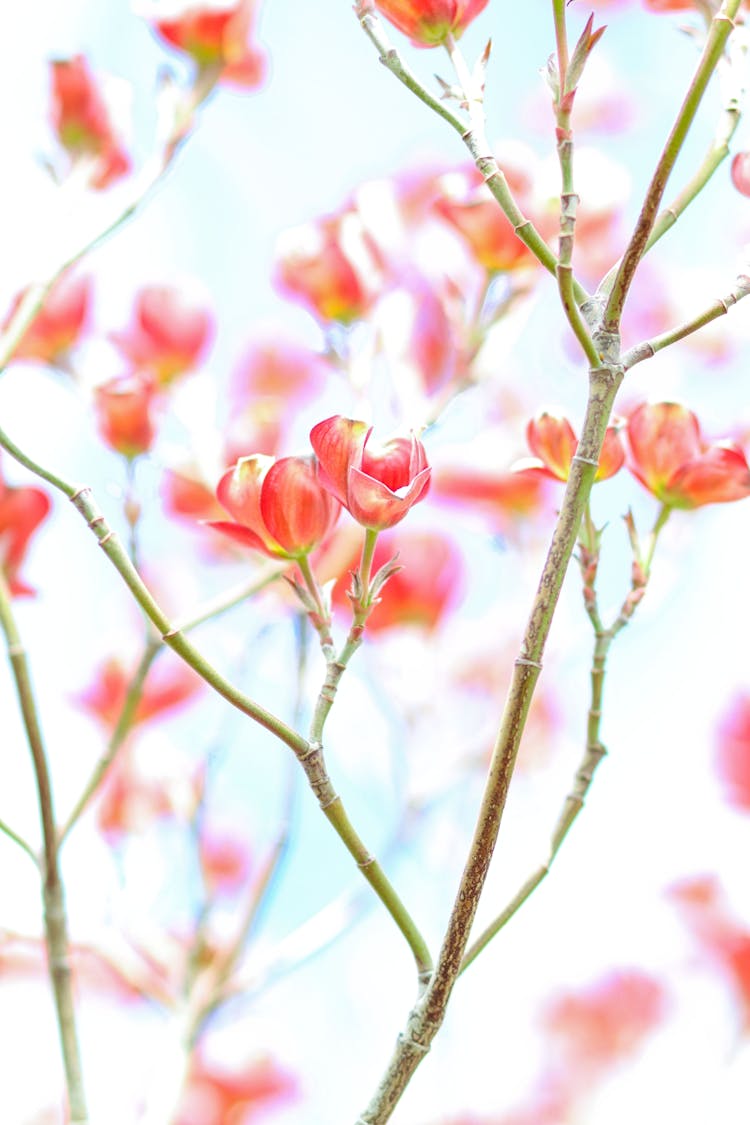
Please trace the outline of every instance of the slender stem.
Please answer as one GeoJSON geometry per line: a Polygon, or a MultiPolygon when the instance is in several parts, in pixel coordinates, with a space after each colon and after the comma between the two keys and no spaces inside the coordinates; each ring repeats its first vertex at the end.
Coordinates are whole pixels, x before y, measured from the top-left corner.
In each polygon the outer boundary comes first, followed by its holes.
{"type": "Polygon", "coordinates": [[[726,315],[733,306],[750,294],[750,277],[741,276],[733,290],[725,296],[717,299],[706,309],[687,321],[647,341],[642,342],[627,351],[623,356],[623,365],[626,371],[646,359],[650,358],[659,351],[693,334],[721,316],[726,315]]]}
{"type": "Polygon", "coordinates": [[[598,534],[593,526],[590,509],[587,505],[585,545],[581,543],[579,560],[583,581],[585,607],[592,624],[595,638],[590,676],[590,698],[584,754],[551,835],[549,853],[544,863],[534,870],[504,908],[471,944],[464,957],[461,967],[461,973],[468,967],[518,911],[547,876],[556,857],[573,824],[581,811],[599,765],[608,752],[601,739],[601,724],[603,712],[603,695],[607,661],[612,642],[630,620],[645,592],[659,535],[672,510],[665,505],[660,509],[650,536],[645,557],[635,557],[630,591],[616,617],[608,629],[601,620],[595,586],[599,557],[598,534]]]}
{"type": "Polygon", "coordinates": [[[515,761],[533,693],[541,668],[541,659],[569,561],[572,554],[594,476],[612,406],[623,377],[622,369],[613,362],[610,366],[591,369],[588,403],[578,450],[573,459],[564,497],[514,671],[507,701],[494,748],[477,823],[440,954],[429,985],[413,1009],[375,1095],[359,1119],[361,1125],[385,1125],[415,1071],[428,1052],[431,1043],[442,1023],[452,989],[462,964],[469,935],[494,850],[515,761]]]}
{"type": "MultiPolygon", "coordinates": [[[[355,10],[365,33],[377,49],[381,63],[403,84],[432,110],[448,122],[461,137],[472,156],[491,193],[500,205],[513,227],[516,234],[532,252],[546,270],[555,276],[557,259],[535,226],[521,211],[495,158],[491,155],[489,144],[482,129],[478,132],[466,119],[448,110],[444,104],[430,94],[408,68],[388,40],[377,17],[367,3],[360,0],[355,10]]],[[[580,305],[587,300],[588,295],[579,283],[574,282],[575,297],[580,305]]]]}
{"type": "Polygon", "coordinates": [[[8,586],[0,570],[0,627],[4,633],[18,700],[34,769],[43,841],[42,860],[42,889],[45,937],[50,980],[52,988],[65,1073],[71,1121],[72,1125],[86,1125],[88,1118],[73,1000],[64,890],[60,872],[51,781],[26,654],[14,616],[8,586]]]}
{"type": "Polygon", "coordinates": [[[404,904],[390,883],[377,860],[371,855],[349,820],[340,798],[334,794],[332,802],[323,807],[324,813],[353,857],[362,874],[383,903],[407,942],[414,956],[419,977],[422,984],[429,980],[432,969],[432,959],[425,941],[404,904]]]}
{"type": "Polygon", "coordinates": [[[359,569],[360,581],[363,593],[363,601],[369,604],[370,596],[370,589],[372,562],[379,532],[368,528],[365,531],[365,536],[359,569]]]}
{"type": "Polygon", "coordinates": [[[312,624],[318,634],[322,651],[328,662],[332,659],[335,652],[333,640],[331,634],[331,619],[330,614],[325,604],[323,595],[312,571],[308,556],[304,554],[297,559],[297,564],[308,592],[312,601],[312,607],[309,616],[312,624]]]}
{"type": "Polygon", "coordinates": [[[553,8],[558,59],[559,94],[555,108],[557,125],[556,131],[558,159],[561,175],[559,257],[556,269],[558,288],[563,309],[569,324],[585,355],[590,366],[597,366],[601,361],[584,318],[579,310],[576,294],[572,260],[574,246],[577,209],[579,198],[574,187],[573,164],[573,137],[571,129],[571,115],[572,99],[565,96],[568,61],[568,50],[565,11],[565,0],[553,0],[553,8]]]}
{"type": "Polygon", "coordinates": [[[320,707],[326,689],[324,685],[311,725],[310,750],[302,762],[309,783],[324,814],[354,859],[362,874],[378,896],[407,942],[413,954],[421,985],[428,979],[432,968],[432,959],[426,943],[408,910],[387,878],[376,858],[371,854],[351,824],[341,799],[336,792],[327,770],[322,743],[315,735],[320,731],[333,700],[320,707]]]}
{"type": "Polygon", "coordinates": [[[568,48],[566,17],[566,0],[552,0],[553,16],[558,66],[559,86],[561,94],[565,89],[569,55],[568,48]]]}
{"type": "MultiPolygon", "coordinates": [[[[210,967],[211,985],[208,998],[195,1014],[196,1039],[210,1015],[222,1005],[231,993],[231,980],[241,955],[258,922],[262,911],[267,905],[279,878],[290,848],[297,789],[298,770],[294,767],[288,775],[281,814],[275,839],[265,860],[260,874],[255,880],[234,939],[226,950],[221,952],[210,967]]],[[[307,659],[307,616],[301,611],[295,618],[296,664],[296,685],[293,719],[295,727],[300,724],[304,707],[304,688],[307,659]]]]}
{"type": "MultiPolygon", "coordinates": [[[[128,687],[117,721],[103,754],[96,764],[82,793],[59,832],[58,847],[62,845],[101,784],[132,726],[149,671],[154,661],[163,650],[163,638],[153,635],[147,638],[141,658],[128,687]]],[[[174,627],[183,634],[212,619],[253,595],[278,578],[280,573],[275,569],[266,571],[252,580],[207,602],[181,623],[175,623],[174,627]]]]}
{"type": "Polygon", "coordinates": [[[700,166],[672,203],[658,215],[646,245],[646,252],[672,227],[680,216],[700,193],[729,153],[729,146],[741,119],[749,41],[743,34],[741,40],[734,36],[729,42],[729,58],[725,60],[727,71],[722,77],[726,84],[723,107],[712,142],[700,166]],[[736,39],[736,50],[732,49],[736,39]]]}
{"type": "Polygon", "coordinates": [[[82,792],[58,834],[58,848],[62,845],[97,791],[115,759],[118,752],[132,728],[148,674],[154,661],[160,650],[161,640],[157,639],[147,643],[140,661],[130,681],[114,728],[111,734],[104,752],[97,762],[82,792]]]}
{"type": "Polygon", "coordinates": [[[131,560],[136,569],[140,570],[139,551],[139,540],[138,527],[141,515],[141,509],[138,499],[136,485],[137,458],[125,458],[126,482],[126,488],[123,505],[125,518],[128,528],[128,549],[131,560]]]}
{"type": "Polygon", "coordinates": [[[0,832],[6,836],[15,843],[27,854],[34,864],[39,871],[39,859],[34,849],[25,839],[3,820],[0,820],[0,832]]]}
{"type": "Polygon", "coordinates": [[[616,274],[603,316],[603,328],[609,332],[617,331],[625,301],[639,262],[644,254],[656,220],[658,211],[667,183],[694,119],[710,79],[723,53],[741,0],[724,0],[721,8],[712,21],[700,60],[648,187],[639,217],[616,274]]]}
{"type": "Polygon", "coordinates": [[[183,633],[189,632],[233,608],[255,595],[280,578],[285,571],[274,564],[255,573],[251,579],[244,581],[233,588],[207,600],[194,611],[173,622],[173,627],[183,633]]]}
{"type": "Polygon", "coordinates": [[[649,537],[648,547],[642,563],[645,576],[647,580],[650,576],[653,559],[658,540],[661,532],[670,516],[673,509],[669,505],[663,504],[660,509],[649,537]]]}
{"type": "MultiPolygon", "coordinates": [[[[224,678],[191,643],[180,629],[174,627],[158,605],[133,566],[117,535],[110,529],[89,488],[70,485],[63,482],[62,490],[91,529],[108,558],[120,574],[144,613],[156,628],[162,640],[219,694],[290,747],[299,756],[305,754],[308,748],[306,740],[280,719],[256,703],[224,678]]],[[[0,445],[4,445],[2,431],[0,431],[0,445]]]]}

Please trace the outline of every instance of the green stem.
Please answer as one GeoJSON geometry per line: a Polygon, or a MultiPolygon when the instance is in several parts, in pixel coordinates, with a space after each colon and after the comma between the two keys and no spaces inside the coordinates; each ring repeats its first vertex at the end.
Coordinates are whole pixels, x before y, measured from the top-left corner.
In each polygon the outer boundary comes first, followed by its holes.
{"type": "Polygon", "coordinates": [[[319,637],[321,649],[327,661],[333,658],[334,652],[334,646],[331,634],[331,621],[330,614],[324,605],[324,599],[319,586],[315,578],[307,555],[302,555],[296,561],[307,590],[315,607],[315,612],[310,614],[310,619],[319,637]]]}
{"type": "Polygon", "coordinates": [[[350,822],[340,797],[335,791],[326,766],[323,747],[323,731],[328,716],[332,708],[340,680],[351,658],[361,644],[364,625],[368,613],[372,562],[379,532],[366,529],[358,575],[358,603],[347,639],[339,654],[331,653],[327,663],[326,675],[315,706],[309,732],[309,751],[302,762],[310,786],[322,810],[352,856],[363,875],[382,902],[405,938],[413,954],[421,984],[426,983],[432,968],[432,960],[425,941],[402,901],[390,883],[377,860],[372,856],[350,822]]]}
{"type": "Polygon", "coordinates": [[[60,872],[51,781],[26,654],[13,613],[10,594],[5,578],[0,570],[0,625],[5,637],[18,700],[34,769],[43,841],[42,864],[42,890],[47,957],[65,1073],[71,1125],[86,1125],[88,1119],[73,999],[64,890],[60,872]]]}
{"type": "MultiPolygon", "coordinates": [[[[281,871],[289,852],[297,790],[298,771],[295,766],[289,773],[277,835],[266,858],[260,876],[255,881],[234,940],[214,960],[209,970],[211,980],[208,998],[197,1009],[194,1016],[194,1040],[199,1037],[208,1018],[223,1005],[232,993],[231,979],[236,969],[238,962],[279,879],[281,871]]],[[[295,619],[296,663],[296,688],[293,718],[295,726],[299,725],[304,707],[304,688],[307,659],[307,616],[301,611],[295,619]]],[[[205,985],[201,982],[201,992],[205,992],[205,985]]]]}
{"type": "Polygon", "coordinates": [[[595,577],[598,564],[598,537],[587,505],[586,548],[582,549],[581,567],[584,579],[585,607],[592,624],[595,636],[590,676],[590,698],[584,754],[551,835],[549,852],[546,861],[533,871],[506,906],[475,940],[465,954],[461,967],[461,973],[469,966],[520,909],[546,877],[565,839],[583,807],[597,769],[607,752],[601,738],[601,724],[603,712],[603,696],[608,656],[613,640],[630,620],[645,591],[659,534],[669,518],[670,508],[662,506],[650,535],[647,553],[643,559],[635,559],[639,566],[634,573],[631,589],[611,627],[605,628],[602,623],[595,591],[595,577]],[[586,573],[589,566],[593,566],[590,575],[586,573]]]}
{"type": "Polygon", "coordinates": [[[33,848],[25,839],[3,820],[0,820],[0,832],[6,836],[21,848],[27,854],[34,864],[39,871],[39,859],[33,848]]]}
{"type": "Polygon", "coordinates": [[[131,560],[136,569],[140,570],[139,551],[139,540],[138,527],[141,514],[137,496],[136,483],[136,476],[137,458],[125,458],[126,480],[126,488],[123,507],[125,518],[128,528],[128,549],[131,560]]]}
{"type": "MultiPolygon", "coordinates": [[[[161,637],[151,636],[147,640],[138,665],[128,687],[122,707],[104,753],[97,763],[82,793],[59,832],[58,847],[62,845],[97,791],[131,728],[149,671],[154,661],[164,649],[161,637]]],[[[193,614],[185,618],[183,622],[174,624],[174,628],[185,633],[212,619],[250,597],[278,578],[280,572],[274,569],[265,572],[248,582],[207,602],[193,614]]]]}
{"type": "Polygon", "coordinates": [[[558,73],[560,93],[562,94],[565,89],[569,55],[568,48],[566,18],[566,0],[552,0],[553,15],[558,65],[558,73]]]}
{"type": "Polygon", "coordinates": [[[719,298],[706,309],[686,322],[655,337],[650,340],[639,343],[623,355],[623,365],[626,371],[646,359],[650,358],[659,351],[689,336],[721,316],[726,315],[733,306],[750,294],[750,278],[744,276],[739,278],[736,287],[723,298],[719,298]]]}
{"type": "Polygon", "coordinates": [[[603,316],[603,329],[610,333],[618,330],[624,304],[638,265],[643,256],[656,221],[658,211],[667,183],[704,95],[709,81],[723,53],[740,5],[740,0],[724,0],[721,8],[712,21],[700,60],[648,187],[639,217],[616,274],[603,316]]]}
{"type": "Polygon", "coordinates": [[[713,140],[699,168],[673,202],[658,215],[646,246],[646,252],[666,233],[703,189],[729,154],[729,146],[741,119],[748,50],[747,46],[741,44],[735,57],[729,56],[728,65],[734,73],[732,83],[728,85],[725,101],[713,140]]]}
{"type": "Polygon", "coordinates": [[[553,0],[558,59],[558,68],[560,92],[556,109],[557,129],[557,150],[561,176],[559,254],[556,270],[559,294],[566,318],[587,359],[590,366],[595,367],[602,361],[594,344],[586,322],[580,311],[572,265],[578,202],[579,198],[575,190],[573,171],[573,139],[571,129],[571,116],[567,101],[564,97],[568,55],[565,13],[565,0],[553,0]]]}
{"type": "Polygon", "coordinates": [[[119,715],[104,752],[97,762],[81,794],[58,833],[58,847],[61,847],[102,783],[120,749],[132,728],[148,674],[154,661],[160,650],[161,640],[151,640],[146,646],[137,668],[128,686],[119,715]]]}
{"type": "Polygon", "coordinates": [[[661,532],[668,520],[673,510],[670,506],[663,504],[660,509],[649,537],[648,549],[643,560],[643,568],[646,579],[650,577],[652,563],[658,540],[661,532]]]}
{"type": "Polygon", "coordinates": [[[379,532],[375,530],[365,529],[365,536],[359,570],[360,580],[363,593],[362,598],[365,603],[369,601],[369,590],[371,578],[371,574],[372,562],[379,532]]]}
{"type": "MultiPolygon", "coordinates": [[[[365,33],[377,49],[381,63],[404,85],[431,109],[450,124],[461,137],[472,156],[491,193],[500,205],[512,225],[517,236],[528,247],[545,269],[554,276],[556,272],[557,259],[535,226],[521,211],[496,160],[492,155],[483,130],[477,131],[466,119],[448,110],[444,104],[430,94],[404,63],[385,35],[379,20],[370,8],[360,1],[355,10],[365,33]]],[[[579,282],[574,282],[573,289],[577,302],[582,305],[589,297],[579,282]]]]}

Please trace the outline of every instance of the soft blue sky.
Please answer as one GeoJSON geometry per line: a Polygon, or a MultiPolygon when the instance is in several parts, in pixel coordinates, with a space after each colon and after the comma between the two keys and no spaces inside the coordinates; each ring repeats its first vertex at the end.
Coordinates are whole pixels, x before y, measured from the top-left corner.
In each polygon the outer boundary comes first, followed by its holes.
{"type": "MultiPolygon", "coordinates": [[[[496,1057],[517,1039],[516,1082],[521,1092],[530,1040],[528,1005],[559,980],[584,980],[614,960],[672,968],[686,952],[660,894],[665,883],[687,871],[719,869],[747,911],[747,826],[720,803],[709,767],[714,721],[735,684],[747,685],[749,511],[743,504],[674,518],[645,603],[613,654],[605,733],[611,749],[589,807],[540,899],[456,991],[456,1010],[397,1120],[422,1125],[441,1111],[499,1106],[496,1057]]],[[[174,169],[140,218],[94,255],[99,323],[109,329],[125,321],[136,285],[186,274],[200,278],[219,314],[219,335],[209,365],[219,384],[249,339],[269,323],[316,344],[319,336],[309,316],[282,301],[268,281],[277,232],[338,207],[362,179],[392,174],[407,163],[463,161],[461,142],[380,67],[347,2],[280,0],[266,4],[258,30],[272,57],[272,81],[252,98],[218,92],[174,169]]],[[[8,45],[0,78],[6,175],[0,189],[0,243],[6,250],[0,293],[5,300],[34,272],[49,226],[48,195],[32,162],[46,147],[46,58],[85,50],[97,67],[134,83],[137,153],[146,154],[152,127],[154,77],[167,57],[123,0],[39,0],[25,7],[6,5],[0,17],[0,38],[8,45]]],[[[408,965],[387,924],[375,913],[344,942],[264,996],[246,1026],[300,1071],[310,1098],[303,1125],[344,1125],[367,1095],[412,997],[408,965]]],[[[129,644],[138,629],[120,624],[126,599],[70,512],[60,510],[46,545],[67,559],[39,603],[21,610],[54,743],[61,792],[72,795],[81,767],[72,754],[93,749],[92,733],[69,715],[68,696],[82,675],[69,653],[129,644]],[[95,613],[80,612],[77,597],[87,591],[95,613]]],[[[601,47],[636,104],[632,134],[595,139],[609,154],[629,167],[636,199],[679,99],[695,52],[673,19],[645,15],[635,6],[606,16],[610,26],[601,47]]],[[[576,583],[570,582],[546,660],[572,723],[563,750],[539,792],[520,781],[488,899],[501,901],[543,852],[547,828],[578,757],[581,689],[589,644],[576,583]]],[[[542,155],[551,149],[551,137],[529,132],[524,115],[553,42],[548,4],[493,1],[464,41],[470,57],[491,33],[494,45],[487,100],[490,138],[526,137],[542,155]]],[[[0,413],[12,434],[72,477],[94,475],[106,503],[117,513],[116,470],[100,462],[64,390],[18,369],[0,387],[0,413]]],[[[630,1123],[649,1092],[654,1120],[670,1116],[686,1125],[703,1125],[712,1078],[684,1076],[701,1044],[692,1028],[695,1010],[715,1034],[717,1057],[724,1049],[722,1011],[711,995],[686,1015],[640,1076],[605,1103],[607,1125],[630,1123]]],[[[664,241],[663,258],[694,281],[697,302],[729,289],[750,223],[723,170],[679,235],[664,241]]],[[[637,392],[659,398],[684,394],[718,437],[735,423],[750,424],[743,384],[746,346],[733,367],[709,369],[686,348],[636,372],[637,392]]],[[[430,824],[429,847],[417,847],[397,870],[399,885],[416,899],[433,937],[445,917],[462,841],[471,824],[476,785],[468,784],[430,824]]],[[[280,934],[348,882],[349,870],[305,796],[301,802],[300,846],[268,926],[280,934]]],[[[347,725],[364,705],[354,689],[331,733],[338,777],[368,838],[387,840],[389,814],[371,795],[389,796],[388,765],[366,758],[377,739],[399,738],[387,724],[358,732],[360,754],[349,760],[347,725]]],[[[557,402],[579,403],[581,382],[546,318],[555,297],[547,289],[517,361],[557,402]]],[[[248,636],[275,641],[274,656],[241,669],[260,697],[284,699],[278,685],[289,657],[290,635],[265,611],[239,619],[248,636]]],[[[274,810],[284,766],[277,748],[253,737],[240,781],[266,793],[258,824],[274,810]]],[[[24,864],[0,841],[7,864],[0,872],[0,904],[13,897],[20,926],[36,914],[36,893],[24,864]]],[[[486,556],[522,600],[533,589],[538,565],[509,554],[486,556]]],[[[614,481],[595,501],[614,526],[628,502],[649,518],[650,500],[614,481]]],[[[12,765],[4,782],[16,815],[33,824],[29,777],[12,765]]],[[[244,635],[228,640],[217,631],[207,642],[218,660],[239,661],[244,635]]],[[[96,1056],[104,1025],[114,1037],[118,1021],[92,1013],[86,1031],[86,1049],[96,1056]]],[[[713,93],[682,168],[708,143],[716,104],[713,93]]],[[[412,52],[410,58],[425,79],[448,63],[439,52],[412,52]]],[[[101,1106],[114,1077],[111,1049],[92,1085],[101,1106]]],[[[602,579],[618,601],[628,564],[618,557],[602,579]]],[[[86,881],[69,895],[85,926],[92,924],[86,881]]],[[[71,848],[71,871],[86,871],[85,841],[71,848]]],[[[207,708],[206,731],[225,733],[218,707],[207,708]]],[[[739,1125],[744,1109],[730,1104],[715,1119],[739,1125]]],[[[747,309],[734,313],[739,344],[747,340],[747,309]]],[[[189,742],[194,729],[190,719],[176,723],[175,736],[189,742]]],[[[299,1109],[276,1118],[280,1125],[300,1124],[299,1109]]],[[[571,26],[582,25],[588,9],[572,6],[571,26]]],[[[7,759],[23,753],[13,727],[7,759]]],[[[429,681],[430,664],[414,664],[413,675],[429,681]]],[[[47,571],[42,553],[33,564],[37,581],[47,571]]],[[[375,657],[362,661],[370,676],[378,671],[375,657]]]]}

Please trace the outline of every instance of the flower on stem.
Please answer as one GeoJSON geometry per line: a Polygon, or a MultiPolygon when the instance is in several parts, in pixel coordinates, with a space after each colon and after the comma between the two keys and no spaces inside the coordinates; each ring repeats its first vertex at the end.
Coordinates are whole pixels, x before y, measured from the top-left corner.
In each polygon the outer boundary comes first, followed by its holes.
{"type": "MultiPolygon", "coordinates": [[[[85,276],[72,277],[64,276],[51,289],[39,311],[14,351],[14,359],[36,360],[51,365],[64,361],[70,351],[78,341],[86,326],[91,303],[91,279],[85,276]]],[[[26,294],[24,290],[16,296],[3,324],[3,331],[7,328],[26,294]]]]}
{"type": "MultiPolygon", "coordinates": [[[[567,481],[572,460],[578,446],[578,439],[570,423],[566,418],[544,411],[528,422],[526,435],[529,446],[535,456],[518,461],[514,467],[515,471],[535,470],[552,479],[567,481]]],[[[600,481],[609,478],[619,471],[625,460],[625,450],[621,440],[619,424],[615,421],[606,430],[595,480],[600,481]]]]}
{"type": "Polygon", "coordinates": [[[221,68],[220,81],[240,89],[251,90],[260,86],[266,76],[266,58],[264,52],[255,44],[249,41],[257,7],[256,0],[229,0],[225,4],[207,3],[187,3],[180,14],[161,17],[157,14],[152,21],[153,28],[159,37],[169,45],[189,55],[201,70],[221,68]]]}
{"type": "Polygon", "coordinates": [[[84,160],[92,162],[91,186],[102,189],[129,172],[131,167],[130,159],[114,129],[109,109],[95,81],[84,56],[77,55],[69,59],[54,60],[51,64],[51,123],[60,142],[74,163],[84,160]]]}
{"type": "Polygon", "coordinates": [[[27,552],[31,537],[49,513],[51,503],[46,493],[34,487],[11,487],[0,478],[0,566],[12,596],[33,596],[35,592],[18,574],[27,552]]]}
{"type": "Polygon", "coordinates": [[[208,311],[189,300],[176,288],[165,285],[152,285],[142,287],[135,297],[132,323],[125,331],[111,334],[111,339],[135,369],[151,373],[159,387],[166,386],[179,376],[194,368],[203,357],[209,345],[214,328],[212,317],[208,311]]]}
{"type": "Polygon", "coordinates": [[[665,505],[672,508],[691,509],[711,503],[730,502],[750,495],[750,471],[744,452],[732,441],[706,442],[702,440],[698,418],[685,407],[676,403],[665,402],[655,404],[643,403],[628,416],[626,432],[629,449],[629,467],[638,480],[665,505]]]}
{"type": "Polygon", "coordinates": [[[424,498],[429,487],[431,472],[423,445],[412,435],[395,437],[378,449],[367,448],[372,429],[365,422],[348,419],[337,415],[317,424],[310,433],[310,440],[319,462],[321,482],[363,527],[373,531],[382,531],[399,523],[415,503],[424,498]]]}
{"type": "Polygon", "coordinates": [[[286,295],[300,301],[320,320],[350,324],[366,315],[376,298],[382,277],[382,266],[378,252],[356,211],[350,209],[341,213],[285,231],[277,241],[275,278],[278,288],[286,295]]]}
{"type": "Polygon", "coordinates": [[[375,0],[376,6],[389,22],[410,38],[412,44],[418,47],[431,48],[445,43],[448,37],[459,38],[469,24],[486,6],[489,0],[375,0]]]}
{"type": "Polygon", "coordinates": [[[149,451],[155,438],[155,425],[153,415],[153,401],[156,388],[152,379],[144,374],[134,374],[112,378],[94,389],[94,402],[98,431],[102,439],[109,448],[131,460],[149,451]]]}
{"type": "Polygon", "coordinates": [[[324,540],[339,516],[340,506],[319,480],[318,465],[312,457],[288,457],[277,460],[261,454],[242,458],[222,476],[217,488],[217,499],[235,521],[209,521],[208,525],[222,532],[242,544],[275,558],[298,559],[306,555],[324,540]]]}

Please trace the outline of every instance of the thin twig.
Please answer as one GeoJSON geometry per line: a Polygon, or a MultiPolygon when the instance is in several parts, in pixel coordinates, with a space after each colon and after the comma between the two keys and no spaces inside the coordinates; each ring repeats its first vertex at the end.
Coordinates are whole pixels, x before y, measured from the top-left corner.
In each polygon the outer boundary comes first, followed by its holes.
{"type": "Polygon", "coordinates": [[[630,620],[645,592],[658,536],[668,517],[669,509],[662,508],[650,537],[648,553],[645,559],[635,558],[631,579],[631,588],[617,616],[608,628],[602,623],[596,591],[600,534],[594,526],[587,505],[579,547],[578,559],[583,582],[584,605],[594,631],[594,645],[590,675],[590,696],[584,753],[551,835],[547,858],[527,878],[503,909],[472,943],[465,955],[461,967],[461,973],[471,964],[514,916],[548,875],[563,843],[582,809],[597,770],[607,751],[601,739],[601,725],[603,713],[603,693],[607,660],[612,642],[630,620]]]}
{"type": "Polygon", "coordinates": [[[731,307],[750,294],[750,277],[744,275],[739,278],[734,289],[723,298],[717,298],[708,308],[682,324],[651,339],[640,343],[623,354],[623,365],[626,371],[646,359],[650,358],[659,351],[689,336],[721,316],[727,314],[731,307]]]}
{"type": "Polygon", "coordinates": [[[20,710],[32,760],[36,785],[43,842],[41,870],[45,936],[49,975],[53,993],[58,1030],[61,1045],[70,1113],[71,1125],[86,1125],[88,1117],[73,999],[64,890],[60,872],[51,778],[26,655],[14,616],[8,587],[0,568],[0,625],[5,637],[20,710]]]}
{"type": "MultiPolygon", "coordinates": [[[[431,109],[450,124],[463,140],[491,193],[500,205],[519,239],[528,247],[545,269],[555,276],[557,259],[535,226],[521,211],[502,171],[490,151],[489,144],[482,130],[477,130],[477,122],[473,123],[449,110],[443,103],[431,95],[405,64],[396,50],[389,42],[378,17],[367,3],[360,2],[355,8],[363,30],[376,48],[381,62],[394,76],[431,109]]],[[[574,285],[575,298],[580,305],[589,297],[577,281],[574,285]]]]}
{"type": "Polygon", "coordinates": [[[703,51],[687,92],[658,162],[645,196],[639,217],[628,245],[618,267],[603,316],[603,329],[615,333],[618,329],[623,308],[638,265],[646,250],[669,177],[685,141],[711,77],[722,56],[741,0],[724,0],[721,8],[712,21],[703,51]]]}

